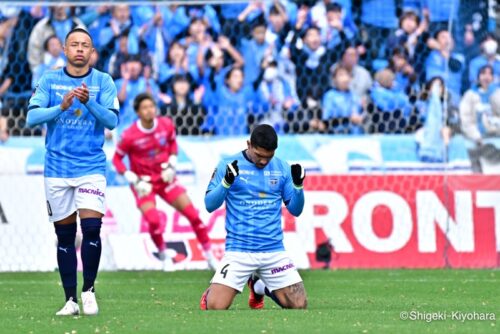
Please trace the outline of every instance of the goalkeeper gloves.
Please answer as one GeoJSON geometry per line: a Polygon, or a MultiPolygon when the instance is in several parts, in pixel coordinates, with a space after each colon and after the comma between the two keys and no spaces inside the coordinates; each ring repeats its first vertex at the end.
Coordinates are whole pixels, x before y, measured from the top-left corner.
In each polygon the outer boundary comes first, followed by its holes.
{"type": "Polygon", "coordinates": [[[235,160],[231,163],[226,165],[226,170],[225,175],[223,181],[223,185],[225,188],[229,188],[234,182],[237,175],[238,177],[239,173],[238,162],[239,161],[235,160]]]}
{"type": "Polygon", "coordinates": [[[149,176],[144,176],[139,178],[134,172],[128,170],[123,174],[126,180],[131,184],[132,184],[139,197],[143,197],[148,195],[150,194],[152,190],[151,177],[149,176]]]}
{"type": "Polygon", "coordinates": [[[172,155],[167,162],[161,164],[162,171],[161,172],[161,177],[164,182],[169,183],[173,182],[176,174],[176,170],[175,170],[177,162],[177,157],[176,155],[172,155]]]}
{"type": "Polygon", "coordinates": [[[299,164],[295,164],[291,165],[291,174],[294,185],[298,188],[302,188],[303,184],[303,180],[305,179],[305,171],[303,167],[299,164]]]}

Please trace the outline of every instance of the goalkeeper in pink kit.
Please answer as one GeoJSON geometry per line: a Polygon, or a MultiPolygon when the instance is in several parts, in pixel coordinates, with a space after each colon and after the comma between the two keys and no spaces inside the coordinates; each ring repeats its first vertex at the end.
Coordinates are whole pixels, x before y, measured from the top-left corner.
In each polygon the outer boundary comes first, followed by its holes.
{"type": "Polygon", "coordinates": [[[113,158],[113,163],[118,173],[123,174],[130,184],[138,206],[149,226],[149,232],[154,243],[158,249],[157,257],[163,261],[168,259],[165,251],[166,247],[160,227],[160,215],[156,205],[156,194],[188,219],[198,239],[201,244],[209,265],[213,270],[217,266],[216,261],[211,251],[211,243],[205,226],[201,220],[197,210],[193,205],[185,190],[177,181],[175,175],[178,149],[176,139],[176,133],[174,125],[169,117],[157,117],[157,107],[152,96],[146,93],[141,93],[134,100],[133,107],[139,118],[134,124],[124,131],[113,158]],[[124,156],[129,156],[130,164],[129,171],[123,161],[124,156]]]}

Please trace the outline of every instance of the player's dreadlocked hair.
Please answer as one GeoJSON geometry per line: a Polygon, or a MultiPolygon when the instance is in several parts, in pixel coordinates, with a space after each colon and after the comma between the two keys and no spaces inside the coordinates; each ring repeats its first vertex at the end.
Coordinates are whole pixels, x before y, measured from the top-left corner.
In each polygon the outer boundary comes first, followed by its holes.
{"type": "Polygon", "coordinates": [[[250,142],[253,147],[259,147],[269,151],[275,151],[278,145],[278,140],[277,135],[273,127],[269,125],[265,124],[261,124],[256,127],[251,133],[250,142]]]}

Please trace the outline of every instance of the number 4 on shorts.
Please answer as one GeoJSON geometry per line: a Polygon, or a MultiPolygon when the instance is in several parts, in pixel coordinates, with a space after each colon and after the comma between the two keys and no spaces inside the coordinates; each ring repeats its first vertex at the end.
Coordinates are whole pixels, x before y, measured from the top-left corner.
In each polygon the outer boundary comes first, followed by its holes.
{"type": "Polygon", "coordinates": [[[220,272],[223,276],[224,280],[225,279],[228,271],[227,267],[231,264],[225,264],[227,265],[223,266],[220,272]]]}

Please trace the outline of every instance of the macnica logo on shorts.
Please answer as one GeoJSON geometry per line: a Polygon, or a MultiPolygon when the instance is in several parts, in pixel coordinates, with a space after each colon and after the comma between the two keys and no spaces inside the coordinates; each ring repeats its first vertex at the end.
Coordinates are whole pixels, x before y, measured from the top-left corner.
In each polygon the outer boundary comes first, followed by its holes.
{"type": "Polygon", "coordinates": [[[271,274],[273,274],[273,275],[280,272],[290,269],[295,267],[293,263],[290,263],[283,266],[279,267],[278,267],[271,269],[271,274]]]}
{"type": "Polygon", "coordinates": [[[78,192],[80,193],[84,193],[96,195],[102,197],[106,196],[104,194],[104,193],[97,189],[79,188],[78,192]]]}

